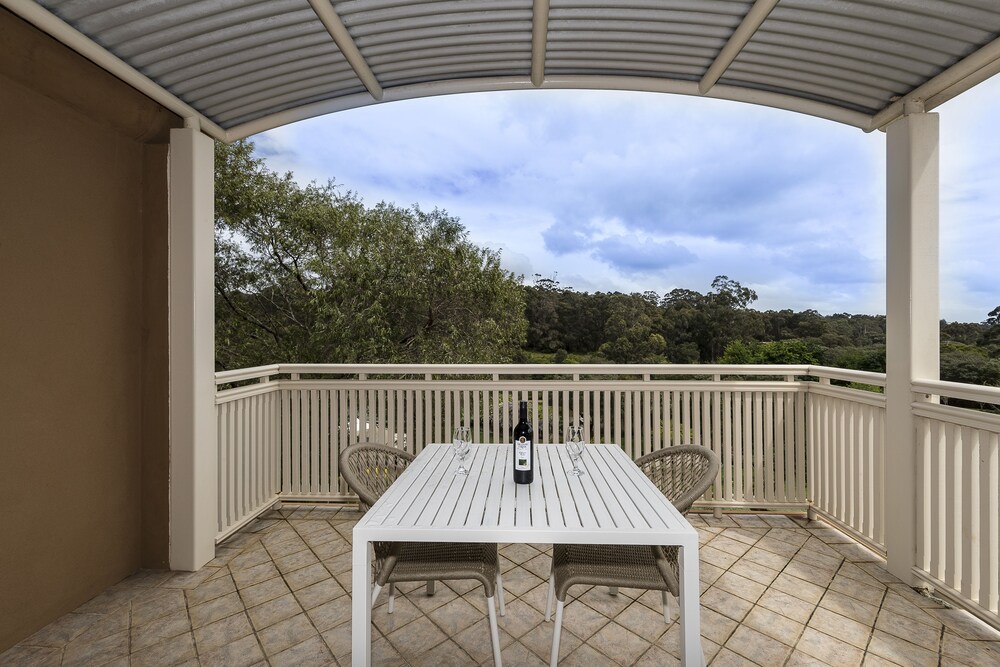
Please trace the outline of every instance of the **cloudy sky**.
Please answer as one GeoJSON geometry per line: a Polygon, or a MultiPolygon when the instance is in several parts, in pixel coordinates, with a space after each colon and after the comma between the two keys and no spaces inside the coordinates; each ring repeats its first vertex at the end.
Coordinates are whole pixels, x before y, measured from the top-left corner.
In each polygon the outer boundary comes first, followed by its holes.
{"type": "MultiPolygon", "coordinates": [[[[582,291],[668,291],[676,286],[706,292],[714,276],[724,274],[756,290],[759,308],[812,308],[822,312],[885,313],[884,136],[793,113],[736,103],[659,94],[592,91],[523,91],[429,98],[351,110],[282,127],[254,138],[272,169],[293,172],[300,182],[333,180],[371,205],[381,200],[444,209],[461,219],[475,242],[501,251],[505,266],[530,282],[537,273],[582,291]]],[[[942,316],[949,320],[981,321],[1000,301],[996,259],[1000,227],[1000,133],[996,132],[1000,93],[1000,76],[941,107],[942,209],[942,316]]]]}

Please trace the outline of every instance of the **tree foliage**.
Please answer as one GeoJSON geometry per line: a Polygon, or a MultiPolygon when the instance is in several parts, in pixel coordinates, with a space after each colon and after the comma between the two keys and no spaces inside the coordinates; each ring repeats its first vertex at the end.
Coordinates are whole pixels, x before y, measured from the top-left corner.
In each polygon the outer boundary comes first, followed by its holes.
{"type": "Polygon", "coordinates": [[[216,144],[216,275],[217,367],[224,369],[287,361],[306,363],[361,362],[381,363],[506,362],[515,357],[525,340],[524,295],[518,278],[501,268],[498,253],[475,246],[458,220],[437,209],[428,213],[416,207],[406,209],[386,203],[367,208],[355,195],[340,191],[334,184],[298,186],[290,174],[272,173],[254,153],[252,142],[244,141],[232,145],[216,144]]]}
{"type": "MultiPolygon", "coordinates": [[[[524,287],[530,330],[526,347],[529,352],[558,353],[554,360],[560,363],[572,361],[648,363],[814,364],[885,373],[885,316],[847,313],[823,315],[813,310],[754,310],[755,291],[726,276],[716,276],[707,292],[678,287],[660,297],[653,293],[580,293],[559,284],[555,279],[536,276],[536,284],[524,287]]],[[[941,378],[946,380],[987,385],[1000,385],[1000,306],[981,323],[941,323],[941,378]]]]}

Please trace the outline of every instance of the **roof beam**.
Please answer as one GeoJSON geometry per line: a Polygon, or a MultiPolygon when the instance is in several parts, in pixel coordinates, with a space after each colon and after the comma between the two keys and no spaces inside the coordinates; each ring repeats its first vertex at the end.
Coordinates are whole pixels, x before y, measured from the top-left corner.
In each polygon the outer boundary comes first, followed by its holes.
{"type": "Polygon", "coordinates": [[[532,56],[531,79],[534,86],[539,87],[544,82],[549,12],[549,0],[534,0],[533,5],[532,34],[532,56]]]}
{"type": "Polygon", "coordinates": [[[311,6],[360,80],[374,99],[380,101],[383,97],[383,89],[346,27],[329,0],[308,0],[311,6]]]}
{"type": "Polygon", "coordinates": [[[778,4],[779,0],[756,0],[751,8],[706,72],[699,83],[699,91],[705,95],[718,81],[756,32],[772,10],[778,4]]]}
{"type": "Polygon", "coordinates": [[[1000,39],[999,37],[885,107],[873,116],[870,130],[880,129],[904,114],[907,102],[918,101],[923,102],[926,110],[940,105],[974,86],[1000,71],[1000,39]]]}
{"type": "MultiPolygon", "coordinates": [[[[870,126],[872,117],[867,114],[824,103],[783,94],[720,84],[714,87],[706,97],[767,106],[805,114],[845,124],[865,130],[870,126]]],[[[696,82],[672,80],[654,77],[556,75],[547,77],[540,88],[554,89],[626,90],[680,94],[694,96],[700,96],[696,82]]],[[[525,90],[537,88],[527,75],[506,77],[472,78],[395,86],[387,90],[382,103],[408,99],[473,92],[525,90]]],[[[372,105],[376,103],[367,93],[356,93],[297,107],[245,122],[227,130],[231,141],[297,121],[340,111],[372,105]]]]}

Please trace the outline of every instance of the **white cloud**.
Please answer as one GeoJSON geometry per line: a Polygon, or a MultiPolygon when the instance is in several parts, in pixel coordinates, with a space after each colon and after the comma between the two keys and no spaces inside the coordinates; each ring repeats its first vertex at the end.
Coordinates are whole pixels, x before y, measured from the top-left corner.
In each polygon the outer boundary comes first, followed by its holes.
{"type": "MultiPolygon", "coordinates": [[[[757,289],[763,308],[814,308],[822,312],[884,312],[884,135],[777,110],[719,101],[652,94],[590,91],[529,91],[429,98],[358,109],[273,130],[257,139],[273,169],[292,170],[301,181],[333,179],[371,203],[381,200],[443,208],[462,219],[475,242],[502,250],[504,266],[529,278],[536,272],[581,290],[666,291],[678,286],[705,291],[715,275],[725,274],[757,289]]],[[[990,83],[942,107],[942,315],[949,319],[980,320],[1000,299],[991,273],[1000,217],[998,187],[1000,133],[989,132],[1000,97],[1000,84],[990,83]]]]}

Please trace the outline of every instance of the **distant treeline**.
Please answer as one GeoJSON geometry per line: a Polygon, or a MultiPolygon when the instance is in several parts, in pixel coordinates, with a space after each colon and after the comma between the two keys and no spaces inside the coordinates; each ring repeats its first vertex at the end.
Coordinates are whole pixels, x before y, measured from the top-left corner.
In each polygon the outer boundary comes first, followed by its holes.
{"type": "MultiPolygon", "coordinates": [[[[813,310],[756,310],[750,306],[757,300],[756,292],[725,276],[718,276],[706,293],[679,288],[662,295],[654,292],[632,293],[579,292],[551,278],[536,276],[533,284],[524,287],[528,333],[521,362],[549,362],[818,364],[884,373],[886,316],[841,313],[825,316],[813,310]]],[[[981,323],[941,322],[941,379],[985,385],[1000,385],[1000,308],[981,323]]]]}

